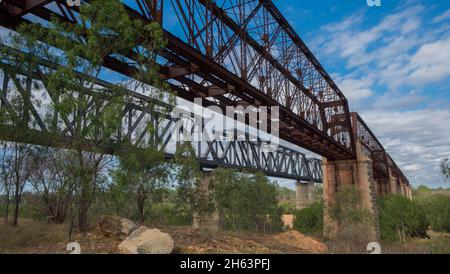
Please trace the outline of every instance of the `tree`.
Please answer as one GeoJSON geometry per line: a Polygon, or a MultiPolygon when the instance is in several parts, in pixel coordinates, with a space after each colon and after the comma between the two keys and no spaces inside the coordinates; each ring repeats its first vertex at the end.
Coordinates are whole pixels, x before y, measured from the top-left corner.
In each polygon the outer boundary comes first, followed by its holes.
{"type": "Polygon", "coordinates": [[[22,194],[26,184],[30,178],[35,165],[35,160],[33,156],[33,148],[31,145],[21,144],[14,142],[12,146],[11,156],[9,158],[9,163],[11,170],[11,177],[13,185],[14,199],[14,204],[13,227],[17,226],[18,222],[19,212],[22,194]]]}
{"type": "Polygon", "coordinates": [[[57,224],[63,223],[66,219],[73,197],[76,185],[72,174],[64,166],[68,166],[67,159],[68,154],[63,151],[56,150],[57,149],[41,147],[37,149],[37,162],[34,170],[32,174],[32,178],[31,183],[36,193],[40,198],[44,206],[44,212],[45,216],[57,224]]]}
{"type": "Polygon", "coordinates": [[[5,189],[5,203],[4,222],[8,222],[10,199],[13,198],[14,205],[13,220],[12,224],[14,227],[18,225],[18,221],[22,194],[27,183],[28,183],[36,163],[32,146],[15,142],[3,143],[0,167],[1,176],[3,188],[5,189]]]}
{"type": "Polygon", "coordinates": [[[145,218],[145,205],[148,200],[155,202],[161,200],[161,190],[165,189],[168,183],[169,169],[165,161],[165,153],[163,151],[151,146],[143,149],[130,146],[126,148],[126,145],[119,155],[120,163],[120,167],[115,175],[117,186],[125,186],[126,190],[131,193],[136,202],[139,222],[143,223],[145,218]]]}
{"type": "Polygon", "coordinates": [[[230,169],[219,169],[214,170],[213,174],[212,189],[218,210],[223,218],[225,228],[233,230],[250,230],[259,231],[276,230],[281,227],[281,210],[278,206],[277,194],[278,196],[277,186],[269,181],[263,174],[250,174],[240,173],[230,169]]]}
{"type": "Polygon", "coordinates": [[[177,182],[176,204],[179,209],[184,205],[188,205],[194,214],[201,216],[203,215],[212,213],[215,210],[213,200],[210,196],[209,190],[210,186],[206,189],[202,187],[200,179],[201,177],[200,165],[195,156],[191,142],[184,142],[182,143],[178,143],[174,158],[175,172],[175,178],[177,182]]]}
{"type": "Polygon", "coordinates": [[[422,197],[417,201],[421,207],[424,211],[428,220],[433,231],[442,232],[450,232],[450,198],[448,195],[436,193],[432,193],[430,195],[422,197]]]}
{"type": "Polygon", "coordinates": [[[417,202],[409,200],[409,199],[401,195],[394,194],[381,198],[378,202],[381,236],[384,240],[393,241],[400,241],[405,242],[407,236],[412,237],[426,237],[426,232],[429,226],[429,223],[423,210],[418,204],[417,202]]]}
{"type": "MultiPolygon", "coordinates": [[[[123,87],[129,87],[130,84],[111,86],[106,89],[97,87],[96,80],[102,73],[106,57],[113,58],[130,64],[133,68],[134,88],[141,90],[147,85],[164,86],[157,76],[156,56],[159,49],[165,45],[162,36],[162,31],[157,23],[145,25],[140,21],[129,18],[120,0],[95,0],[81,6],[78,24],[65,23],[53,18],[48,26],[36,24],[21,25],[18,29],[19,35],[13,34],[10,39],[12,47],[27,54],[11,55],[8,51],[3,54],[15,74],[24,71],[41,73],[45,70],[38,65],[38,58],[42,59],[54,65],[47,69],[42,81],[52,100],[52,106],[57,114],[48,119],[52,133],[60,134],[64,133],[71,139],[70,148],[67,152],[66,170],[71,172],[75,186],[75,201],[78,214],[78,227],[81,232],[86,232],[88,224],[88,212],[102,181],[102,171],[110,160],[105,151],[111,144],[114,134],[121,130],[122,114],[126,106],[127,94],[123,87]],[[58,126],[58,120],[64,121],[69,134],[58,126]],[[133,56],[133,62],[126,56],[133,56]]],[[[163,93],[156,93],[156,98],[163,99],[163,93]]]]}
{"type": "Polygon", "coordinates": [[[323,212],[324,210],[323,203],[317,202],[308,207],[300,210],[295,211],[294,229],[295,229],[305,234],[312,234],[319,235],[323,233],[323,212]]]}
{"type": "Polygon", "coordinates": [[[443,176],[444,180],[449,180],[450,178],[450,165],[448,159],[449,158],[444,158],[446,159],[442,160],[440,168],[442,176],[443,176]]]}
{"type": "Polygon", "coordinates": [[[10,197],[12,189],[12,185],[11,172],[7,159],[8,153],[8,143],[6,142],[2,142],[1,156],[0,161],[0,178],[2,183],[2,187],[5,193],[4,198],[4,214],[3,218],[5,225],[8,221],[9,213],[10,197]]]}

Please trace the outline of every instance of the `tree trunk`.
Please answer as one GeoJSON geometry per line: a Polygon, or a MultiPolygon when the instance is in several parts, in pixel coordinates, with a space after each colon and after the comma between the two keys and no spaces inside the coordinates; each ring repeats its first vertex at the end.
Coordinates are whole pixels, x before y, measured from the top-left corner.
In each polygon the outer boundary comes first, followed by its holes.
{"type": "Polygon", "coordinates": [[[138,197],[137,200],[138,215],[140,224],[143,224],[144,220],[145,219],[144,214],[145,198],[141,197],[138,197]]]}
{"type": "Polygon", "coordinates": [[[14,217],[13,222],[13,227],[16,227],[18,224],[18,220],[20,205],[20,196],[16,196],[15,201],[14,217]]]}
{"type": "Polygon", "coordinates": [[[84,234],[85,233],[87,232],[87,213],[85,209],[85,206],[81,205],[80,206],[78,212],[78,221],[79,231],[84,234]]]}
{"type": "Polygon", "coordinates": [[[5,206],[4,219],[4,223],[7,224],[9,215],[9,211],[10,197],[9,192],[6,193],[5,202],[5,206]]]}
{"type": "Polygon", "coordinates": [[[18,223],[18,219],[21,199],[20,187],[19,182],[16,182],[14,200],[15,204],[13,220],[13,227],[17,227],[18,223]]]}

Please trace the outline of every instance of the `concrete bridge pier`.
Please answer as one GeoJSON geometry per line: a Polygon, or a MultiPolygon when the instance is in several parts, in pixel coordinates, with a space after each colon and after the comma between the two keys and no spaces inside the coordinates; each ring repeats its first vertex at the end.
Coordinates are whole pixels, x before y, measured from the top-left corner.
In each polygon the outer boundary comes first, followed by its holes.
{"type": "Polygon", "coordinates": [[[296,181],[296,209],[301,209],[309,207],[309,206],[315,202],[315,183],[313,182],[302,182],[298,181],[297,183],[296,181]]]}
{"type": "Polygon", "coordinates": [[[376,183],[373,177],[372,160],[364,155],[362,145],[358,142],[356,146],[357,150],[357,160],[329,161],[323,158],[323,182],[324,212],[324,235],[330,239],[336,239],[346,224],[337,222],[330,214],[330,210],[335,203],[336,193],[345,186],[354,186],[358,190],[361,200],[361,208],[367,209],[372,215],[373,219],[373,223],[368,225],[368,239],[375,241],[379,239],[378,210],[376,204],[376,183]]]}
{"type": "MultiPolygon", "coordinates": [[[[212,232],[220,230],[220,215],[218,211],[213,212],[208,214],[201,214],[197,212],[193,212],[193,228],[195,229],[208,231],[212,231],[212,232]]],[[[211,172],[207,171],[201,171],[200,185],[201,191],[212,198],[211,191],[209,188],[210,181],[211,183],[212,176],[211,172]]]]}
{"type": "Polygon", "coordinates": [[[391,169],[389,167],[388,172],[389,176],[390,192],[391,194],[395,194],[399,191],[397,189],[398,187],[398,182],[397,178],[393,176],[391,169]]]}

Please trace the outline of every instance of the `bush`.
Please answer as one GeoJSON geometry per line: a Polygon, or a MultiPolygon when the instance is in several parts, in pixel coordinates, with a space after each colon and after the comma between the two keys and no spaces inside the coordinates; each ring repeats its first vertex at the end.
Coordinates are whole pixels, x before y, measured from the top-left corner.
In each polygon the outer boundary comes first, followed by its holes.
{"type": "Polygon", "coordinates": [[[178,207],[173,203],[164,203],[160,204],[156,204],[151,206],[147,211],[146,221],[152,224],[157,225],[171,225],[175,226],[184,225],[190,225],[192,222],[192,210],[187,207],[178,207]]]}
{"type": "Polygon", "coordinates": [[[293,228],[304,234],[315,235],[321,234],[323,230],[323,203],[313,203],[310,207],[295,211],[295,217],[294,224],[293,228]]]}
{"type": "Polygon", "coordinates": [[[400,195],[394,194],[396,195],[390,195],[383,198],[379,199],[380,230],[382,239],[388,241],[404,241],[406,236],[415,237],[425,237],[429,224],[424,211],[418,204],[418,203],[400,195]]]}
{"type": "Polygon", "coordinates": [[[237,172],[233,170],[219,168],[213,171],[214,176],[210,186],[213,191],[217,209],[221,215],[224,229],[237,230],[272,231],[280,231],[282,226],[281,217],[281,210],[278,206],[276,185],[269,181],[266,176],[258,173],[254,175],[237,172]]]}
{"type": "Polygon", "coordinates": [[[442,232],[450,232],[450,197],[442,194],[436,194],[438,195],[433,195],[425,199],[420,200],[420,204],[423,208],[433,231],[442,232]]]}
{"type": "Polygon", "coordinates": [[[359,193],[357,188],[353,186],[343,186],[336,194],[335,203],[331,205],[330,212],[331,217],[338,221],[338,223],[345,223],[346,225],[361,224],[365,224],[369,225],[373,223],[372,220],[372,215],[370,211],[366,209],[361,206],[361,197],[359,193]]]}
{"type": "Polygon", "coordinates": [[[283,214],[295,214],[296,208],[296,206],[294,202],[288,201],[281,201],[283,202],[279,202],[279,206],[282,213],[283,214]]]}

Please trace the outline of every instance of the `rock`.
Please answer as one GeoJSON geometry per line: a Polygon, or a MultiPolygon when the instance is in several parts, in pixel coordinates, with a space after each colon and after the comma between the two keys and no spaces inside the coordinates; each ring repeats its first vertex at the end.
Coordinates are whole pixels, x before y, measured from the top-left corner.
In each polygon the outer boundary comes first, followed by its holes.
{"type": "Polygon", "coordinates": [[[169,234],[161,232],[159,229],[149,229],[145,226],[141,226],[141,227],[133,231],[123,242],[119,244],[118,248],[120,253],[125,254],[170,254],[174,247],[174,242],[172,238],[169,234]]]}
{"type": "Polygon", "coordinates": [[[123,218],[116,216],[104,215],[100,217],[99,228],[105,236],[106,236],[118,239],[123,240],[134,230],[137,228],[137,225],[129,219],[123,218]]]}

